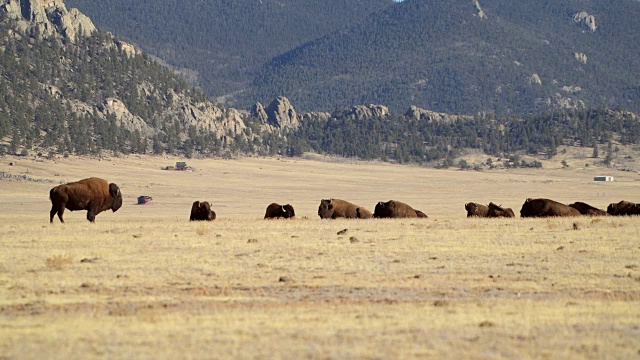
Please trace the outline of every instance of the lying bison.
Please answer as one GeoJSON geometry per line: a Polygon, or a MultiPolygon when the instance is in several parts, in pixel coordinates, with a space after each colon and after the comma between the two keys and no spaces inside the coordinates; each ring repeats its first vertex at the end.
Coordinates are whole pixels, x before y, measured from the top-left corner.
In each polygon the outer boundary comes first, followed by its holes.
{"type": "Polygon", "coordinates": [[[504,217],[509,218],[514,218],[515,214],[511,208],[502,208],[501,206],[497,205],[492,202],[491,201],[488,207],[487,216],[487,217],[492,218],[504,217]]]}
{"type": "Polygon", "coordinates": [[[520,211],[521,217],[558,217],[579,216],[581,215],[579,211],[567,205],[548,199],[539,198],[535,199],[527,198],[520,211]]]}
{"type": "Polygon", "coordinates": [[[190,217],[190,221],[211,221],[216,219],[216,213],[212,210],[209,202],[205,201],[202,202],[198,201],[193,202],[190,217]]]}
{"type": "Polygon", "coordinates": [[[287,219],[291,218],[295,218],[295,213],[294,209],[291,204],[281,205],[277,203],[272,203],[266,208],[266,212],[264,218],[265,219],[272,219],[283,218],[287,219]]]}
{"type": "Polygon", "coordinates": [[[122,195],[119,188],[116,184],[107,182],[106,180],[94,177],[57,186],[50,190],[50,198],[52,205],[50,212],[50,222],[51,224],[56,213],[62,223],[64,223],[63,216],[65,208],[71,211],[82,210],[87,210],[87,219],[91,222],[95,222],[95,216],[99,213],[110,209],[115,213],[122,205],[122,195]]]}
{"type": "Polygon", "coordinates": [[[358,218],[365,219],[372,218],[372,215],[370,211],[360,206],[338,199],[322,199],[318,209],[318,214],[321,219],[351,218],[358,218]]]}
{"type": "Polygon", "coordinates": [[[621,201],[617,203],[612,203],[608,206],[607,211],[608,214],[617,216],[632,215],[640,215],[640,205],[632,202],[626,201],[621,201]]]}
{"type": "Polygon", "coordinates": [[[582,202],[576,202],[572,204],[569,204],[569,206],[579,211],[582,215],[595,216],[604,216],[609,215],[605,211],[594,207],[586,203],[582,202]]]}
{"type": "Polygon", "coordinates": [[[407,218],[428,217],[423,212],[414,209],[409,205],[399,201],[391,200],[387,202],[378,202],[375,208],[374,213],[374,218],[407,218]],[[425,216],[418,215],[418,212],[423,215],[425,216]]]}
{"type": "Polygon", "coordinates": [[[488,211],[489,210],[488,206],[481,204],[471,202],[465,204],[465,208],[467,211],[467,217],[487,217],[488,211]]]}

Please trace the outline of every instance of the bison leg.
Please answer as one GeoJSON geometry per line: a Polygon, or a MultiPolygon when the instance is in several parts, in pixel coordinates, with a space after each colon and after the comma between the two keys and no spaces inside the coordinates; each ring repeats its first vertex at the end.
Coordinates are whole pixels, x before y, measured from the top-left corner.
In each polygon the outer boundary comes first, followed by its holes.
{"type": "Polygon", "coordinates": [[[89,207],[89,209],[87,211],[87,220],[89,220],[91,222],[95,222],[95,218],[96,216],[100,211],[99,207],[95,206],[94,206],[90,204],[89,207]]]}
{"type": "Polygon", "coordinates": [[[59,219],[61,223],[64,223],[63,217],[64,209],[65,211],[65,206],[63,205],[59,206],[53,205],[52,206],[50,213],[50,223],[54,222],[53,221],[53,219],[57,212],[57,214],[59,219]]]}

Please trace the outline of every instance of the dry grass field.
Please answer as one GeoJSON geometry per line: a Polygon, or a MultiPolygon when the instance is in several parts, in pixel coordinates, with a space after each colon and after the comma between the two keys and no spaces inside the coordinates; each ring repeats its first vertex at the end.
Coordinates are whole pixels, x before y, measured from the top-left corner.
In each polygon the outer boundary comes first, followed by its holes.
{"type": "Polygon", "coordinates": [[[584,168],[473,172],[358,162],[340,163],[288,159],[190,160],[197,172],[160,171],[180,158],[134,157],[99,160],[72,157],[55,161],[14,158],[1,158],[0,171],[45,182],[0,180],[0,359],[85,358],[355,358],[378,359],[434,358],[640,358],[640,218],[466,219],[464,202],[497,202],[517,212],[526,197],[547,197],[563,202],[584,201],[601,208],[621,200],[640,201],[640,179],[636,173],[602,173],[602,169],[584,168]],[[117,213],[101,212],[93,225],[84,220],[86,212],[65,212],[66,224],[49,223],[49,189],[61,181],[73,181],[95,175],[120,185],[125,203],[117,213]],[[373,210],[376,201],[401,200],[427,213],[430,219],[394,220],[321,220],[315,215],[320,198],[340,197],[373,210]],[[193,200],[210,200],[219,218],[211,223],[188,223],[190,207],[193,200]],[[273,201],[295,205],[297,220],[261,220],[267,205],[273,201]],[[594,183],[593,175],[616,175],[615,183],[594,183]],[[153,196],[154,205],[133,205],[140,194],[153,196]]]}

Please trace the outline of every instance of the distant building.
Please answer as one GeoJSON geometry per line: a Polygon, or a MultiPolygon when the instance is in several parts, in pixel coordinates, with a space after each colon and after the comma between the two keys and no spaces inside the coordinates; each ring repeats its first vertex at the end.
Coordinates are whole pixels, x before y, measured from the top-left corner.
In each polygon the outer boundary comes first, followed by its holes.
{"type": "Polygon", "coordinates": [[[612,176],[595,176],[594,179],[594,181],[614,181],[614,177],[612,176]]]}
{"type": "Polygon", "coordinates": [[[194,170],[192,167],[188,166],[186,162],[176,162],[176,165],[174,166],[167,166],[160,168],[163,170],[167,170],[186,171],[192,171],[194,170]]]}
{"type": "Polygon", "coordinates": [[[175,169],[178,170],[184,171],[189,169],[189,168],[186,162],[176,162],[175,169]]]}

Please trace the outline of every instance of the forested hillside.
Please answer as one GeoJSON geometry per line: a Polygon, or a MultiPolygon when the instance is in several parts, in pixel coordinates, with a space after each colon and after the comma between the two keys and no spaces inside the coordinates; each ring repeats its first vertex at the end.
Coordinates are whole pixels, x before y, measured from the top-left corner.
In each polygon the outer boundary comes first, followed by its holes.
{"type": "MultiPolygon", "coordinates": [[[[613,143],[627,145],[640,143],[640,119],[633,113],[612,111],[608,109],[593,110],[569,111],[526,116],[505,116],[490,114],[474,117],[468,120],[448,121],[438,121],[428,118],[412,118],[394,115],[359,119],[344,115],[337,115],[323,121],[313,121],[303,122],[294,139],[290,140],[289,150],[295,155],[311,150],[316,152],[365,159],[380,159],[397,161],[403,163],[424,163],[436,161],[451,165],[467,149],[477,149],[488,155],[506,158],[528,155],[550,158],[556,155],[560,145],[595,148],[593,154],[608,166],[614,157],[613,143]]],[[[518,162],[509,166],[533,166],[537,165],[518,162]]]]}
{"type": "Polygon", "coordinates": [[[504,114],[544,112],[554,108],[582,109],[603,106],[640,110],[640,58],[631,54],[640,53],[640,28],[636,23],[640,15],[640,2],[633,0],[611,2],[606,0],[540,2],[536,1],[406,0],[400,3],[384,0],[368,1],[248,0],[203,2],[194,0],[175,1],[67,0],[89,14],[101,28],[123,36],[180,69],[183,77],[194,80],[208,95],[247,110],[255,101],[267,101],[278,96],[287,96],[303,111],[330,111],[337,108],[372,103],[389,105],[395,112],[404,112],[410,105],[453,113],[495,112],[504,114]]]}
{"type": "MultiPolygon", "coordinates": [[[[138,45],[147,52],[160,58],[178,68],[188,68],[194,71],[183,71],[183,75],[190,77],[210,96],[216,97],[247,89],[256,69],[271,58],[305,42],[367,18],[369,14],[393,4],[392,0],[215,0],[208,1],[194,0],[106,0],[102,1],[86,0],[66,0],[67,5],[76,7],[89,16],[103,30],[112,32],[138,45]]],[[[244,104],[247,109],[252,100],[245,98],[244,104]]]]}
{"type": "Polygon", "coordinates": [[[277,95],[287,96],[303,110],[324,110],[356,104],[378,103],[390,106],[396,111],[403,111],[411,105],[447,112],[474,113],[482,111],[504,113],[532,113],[557,108],[584,108],[604,105],[639,110],[640,66],[640,27],[636,24],[640,14],[640,2],[627,0],[613,2],[604,0],[539,2],[533,1],[479,1],[480,9],[468,0],[443,1],[407,0],[370,17],[365,21],[303,45],[272,60],[254,79],[254,98],[260,100],[272,98],[277,95]]]}
{"type": "Polygon", "coordinates": [[[46,35],[40,29],[57,29],[57,24],[46,17],[54,13],[68,13],[64,7],[54,8],[31,8],[38,21],[26,21],[20,13],[0,11],[0,141],[0,153],[27,154],[33,151],[55,154],[71,153],[82,154],[98,154],[104,150],[124,153],[167,152],[179,152],[189,154],[194,151],[216,154],[233,147],[239,137],[250,136],[239,114],[214,107],[203,93],[187,86],[178,77],[143,54],[136,53],[132,47],[108,34],[97,31],[73,39],[56,30],[46,35]]]}
{"type": "MultiPolygon", "coordinates": [[[[298,112],[287,98],[279,97],[266,106],[255,104],[250,115],[231,109],[214,106],[203,93],[187,85],[174,74],[134,47],[110,34],[96,30],[88,18],[75,24],[59,20],[65,16],[82,17],[72,9],[68,11],[59,0],[47,7],[30,6],[27,13],[5,0],[0,0],[0,154],[47,156],[132,153],[176,154],[187,157],[196,156],[274,155],[298,156],[308,151],[331,155],[448,166],[462,154],[470,150],[515,160],[522,154],[551,158],[560,146],[567,145],[591,148],[604,165],[616,160],[616,146],[640,143],[640,121],[635,113],[607,108],[564,109],[529,115],[482,113],[474,115],[452,115],[414,107],[404,114],[382,105],[364,105],[339,107],[332,112],[298,112]]],[[[526,163],[512,160],[509,166],[540,166],[538,162],[526,163]]]]}

